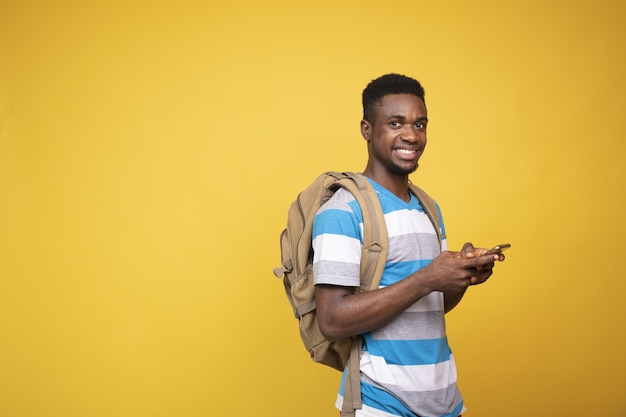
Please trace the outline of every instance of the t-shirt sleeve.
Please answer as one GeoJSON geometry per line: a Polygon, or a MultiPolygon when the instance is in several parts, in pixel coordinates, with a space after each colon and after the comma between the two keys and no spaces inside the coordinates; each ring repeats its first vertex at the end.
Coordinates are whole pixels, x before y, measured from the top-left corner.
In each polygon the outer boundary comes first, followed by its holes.
{"type": "Polygon", "coordinates": [[[354,287],[358,287],[360,283],[360,265],[362,249],[362,225],[358,217],[353,208],[345,196],[335,194],[318,212],[314,220],[312,243],[314,252],[313,263],[314,280],[315,284],[327,284],[354,287]]]}

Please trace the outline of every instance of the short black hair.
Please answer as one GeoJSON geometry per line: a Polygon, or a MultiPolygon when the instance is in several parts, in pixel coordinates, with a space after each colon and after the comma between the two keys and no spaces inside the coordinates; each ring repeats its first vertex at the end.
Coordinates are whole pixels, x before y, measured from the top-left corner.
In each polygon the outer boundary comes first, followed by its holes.
{"type": "Polygon", "coordinates": [[[425,103],[424,97],[425,93],[424,89],[418,81],[410,77],[401,74],[389,73],[371,81],[363,91],[362,95],[363,113],[363,119],[370,122],[373,115],[373,109],[384,96],[391,94],[412,94],[418,97],[425,103]]]}

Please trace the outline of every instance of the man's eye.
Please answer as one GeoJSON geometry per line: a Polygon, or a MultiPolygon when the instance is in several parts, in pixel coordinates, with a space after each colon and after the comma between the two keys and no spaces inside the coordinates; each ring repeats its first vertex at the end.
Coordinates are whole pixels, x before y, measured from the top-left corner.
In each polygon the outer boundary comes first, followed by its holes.
{"type": "Polygon", "coordinates": [[[390,123],[391,126],[395,128],[399,127],[401,126],[400,122],[394,121],[390,123]]]}
{"type": "Polygon", "coordinates": [[[415,124],[416,128],[421,130],[425,128],[425,123],[421,122],[419,122],[415,124]]]}

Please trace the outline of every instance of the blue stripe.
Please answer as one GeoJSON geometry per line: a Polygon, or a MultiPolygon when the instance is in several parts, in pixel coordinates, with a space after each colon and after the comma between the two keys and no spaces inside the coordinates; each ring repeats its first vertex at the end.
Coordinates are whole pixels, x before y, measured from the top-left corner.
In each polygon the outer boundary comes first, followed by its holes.
{"type": "Polygon", "coordinates": [[[402,200],[391,192],[373,180],[368,178],[369,181],[378,194],[384,194],[391,198],[380,198],[382,207],[385,214],[398,210],[416,210],[421,212],[425,212],[419,201],[416,197],[411,194],[411,199],[408,204],[402,200]]]}
{"type": "Polygon", "coordinates": [[[384,357],[387,364],[392,365],[430,365],[439,363],[450,360],[451,351],[446,337],[442,338],[422,340],[374,340],[369,333],[365,337],[364,349],[368,350],[370,355],[381,356],[380,352],[384,352],[384,357]]]}
{"type": "Polygon", "coordinates": [[[436,203],[437,210],[439,214],[440,223],[440,227],[442,235],[444,236],[448,235],[446,233],[445,226],[443,220],[443,216],[439,205],[436,203]]]}
{"type": "Polygon", "coordinates": [[[360,227],[352,213],[344,210],[332,209],[321,211],[315,218],[312,234],[312,239],[322,234],[332,234],[343,235],[360,240],[360,227]]]}
{"type": "Polygon", "coordinates": [[[364,405],[401,417],[416,417],[416,415],[409,410],[407,408],[400,400],[388,392],[374,386],[363,381],[361,381],[362,400],[364,405]]]}
{"type": "Polygon", "coordinates": [[[347,203],[350,208],[354,213],[360,223],[363,223],[363,216],[361,208],[357,200],[355,199],[347,203]]]}
{"type": "MultiPolygon", "coordinates": [[[[380,198],[384,214],[398,210],[404,209],[415,210],[425,213],[424,209],[417,198],[411,193],[411,200],[408,204],[403,202],[396,197],[389,191],[374,181],[368,178],[369,181],[377,192],[386,194],[393,197],[391,198],[380,198]]],[[[439,226],[444,236],[446,235],[445,226],[443,220],[443,216],[439,204],[435,201],[436,208],[439,213],[440,222],[439,226]]]]}
{"type": "Polygon", "coordinates": [[[432,260],[417,259],[412,261],[392,263],[387,263],[384,272],[383,277],[381,281],[381,285],[387,286],[399,281],[407,277],[416,271],[426,266],[432,262],[432,260]]]}

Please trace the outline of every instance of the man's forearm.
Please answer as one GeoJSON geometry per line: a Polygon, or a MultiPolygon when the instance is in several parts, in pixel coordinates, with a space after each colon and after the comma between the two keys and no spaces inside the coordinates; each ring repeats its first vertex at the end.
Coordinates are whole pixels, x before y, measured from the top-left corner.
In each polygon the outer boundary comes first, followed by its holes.
{"type": "Polygon", "coordinates": [[[320,286],[316,288],[317,307],[319,324],[323,334],[330,340],[334,340],[355,335],[362,334],[383,326],[403,312],[412,304],[432,291],[421,284],[419,277],[413,276],[384,288],[357,294],[353,294],[351,289],[346,287],[320,286]]]}

